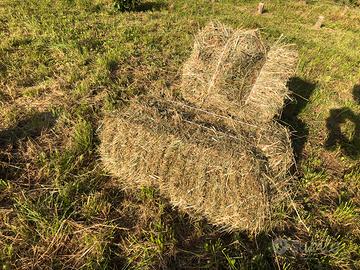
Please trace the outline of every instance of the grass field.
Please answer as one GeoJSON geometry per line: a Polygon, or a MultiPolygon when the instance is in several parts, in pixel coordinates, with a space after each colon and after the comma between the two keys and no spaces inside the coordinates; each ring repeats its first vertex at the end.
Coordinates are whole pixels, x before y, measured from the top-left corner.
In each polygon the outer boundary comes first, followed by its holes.
{"type": "Polygon", "coordinates": [[[2,269],[360,269],[360,8],[347,1],[267,1],[265,14],[255,15],[258,1],[224,0],[175,0],[146,2],[135,12],[122,13],[115,10],[110,0],[1,0],[0,5],[0,265],[2,269]],[[269,234],[250,236],[243,232],[223,233],[203,220],[195,220],[173,208],[155,189],[143,188],[135,192],[122,191],[118,182],[103,170],[98,151],[98,134],[103,116],[112,111],[134,95],[173,90],[179,86],[182,65],[191,52],[194,36],[210,20],[218,20],[233,27],[260,28],[263,35],[271,44],[283,34],[286,41],[296,44],[301,57],[296,76],[288,84],[294,93],[293,99],[284,110],[281,121],[292,127],[298,171],[294,204],[297,212],[284,212],[286,223],[269,234]],[[312,28],[319,15],[325,15],[325,25],[320,31],[312,28]]]}

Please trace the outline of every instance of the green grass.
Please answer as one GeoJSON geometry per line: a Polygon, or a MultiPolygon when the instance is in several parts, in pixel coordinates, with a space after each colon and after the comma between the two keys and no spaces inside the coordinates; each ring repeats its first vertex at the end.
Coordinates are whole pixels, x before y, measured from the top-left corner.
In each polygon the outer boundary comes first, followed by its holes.
{"type": "Polygon", "coordinates": [[[258,1],[225,0],[217,1],[159,0],[145,3],[135,11],[122,13],[116,10],[111,0],[27,0],[3,0],[0,5],[0,266],[5,269],[258,269],[360,269],[360,149],[360,104],[356,85],[360,85],[360,10],[353,1],[269,1],[266,5],[267,12],[261,16],[254,15],[258,1]],[[244,233],[224,233],[202,220],[195,220],[171,207],[154,189],[144,188],[136,192],[125,192],[119,189],[119,184],[102,169],[97,148],[99,141],[97,136],[104,114],[115,110],[123,101],[135,95],[176,89],[180,79],[179,70],[190,53],[195,33],[210,20],[217,20],[235,27],[260,28],[264,37],[271,43],[283,34],[286,40],[297,45],[300,55],[299,67],[291,88],[306,99],[296,98],[282,119],[298,131],[293,143],[298,153],[298,176],[294,201],[297,211],[283,211],[287,222],[269,235],[249,236],[244,233]],[[274,246],[274,241],[285,238],[291,247],[279,255],[274,246]],[[319,32],[311,28],[320,14],[325,16],[325,25],[319,32]],[[335,141],[326,146],[330,130],[338,127],[344,136],[334,131],[335,141]],[[346,11],[342,2],[351,4],[346,11]]]}

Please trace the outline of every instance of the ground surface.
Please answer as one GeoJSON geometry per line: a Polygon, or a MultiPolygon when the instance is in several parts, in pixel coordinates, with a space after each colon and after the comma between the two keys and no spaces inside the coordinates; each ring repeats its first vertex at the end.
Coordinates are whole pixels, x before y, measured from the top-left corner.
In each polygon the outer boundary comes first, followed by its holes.
{"type": "Polygon", "coordinates": [[[330,1],[272,1],[266,4],[266,14],[255,16],[257,1],[199,1],[177,0],[147,2],[136,11],[129,13],[116,12],[108,0],[26,0],[2,0],[0,5],[0,266],[4,269],[261,269],[360,269],[360,8],[330,1]],[[174,209],[154,189],[144,188],[136,192],[123,192],[116,180],[103,171],[98,154],[98,133],[103,115],[116,109],[121,100],[151,91],[166,91],[179,85],[181,66],[191,52],[194,34],[210,20],[218,20],[234,27],[259,28],[270,43],[283,34],[286,40],[297,45],[300,53],[300,62],[296,76],[289,84],[294,93],[293,100],[284,111],[282,120],[296,131],[293,141],[298,160],[297,194],[293,198],[298,212],[288,216],[284,225],[270,234],[254,237],[241,233],[223,233],[203,221],[195,221],[174,209]],[[318,31],[311,28],[320,14],[325,16],[325,26],[318,31]]]}

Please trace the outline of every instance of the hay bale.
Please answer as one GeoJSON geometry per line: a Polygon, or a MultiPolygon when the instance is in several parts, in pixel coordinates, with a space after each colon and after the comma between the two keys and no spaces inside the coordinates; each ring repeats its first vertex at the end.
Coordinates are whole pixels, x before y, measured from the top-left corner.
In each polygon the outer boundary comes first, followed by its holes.
{"type": "Polygon", "coordinates": [[[265,63],[261,70],[259,75],[245,103],[246,107],[243,109],[249,112],[250,117],[255,117],[258,122],[269,122],[280,113],[284,105],[285,98],[288,98],[290,93],[286,84],[289,78],[294,75],[297,62],[297,52],[291,48],[292,46],[279,44],[281,45],[274,45],[267,54],[265,63]]]}
{"type": "Polygon", "coordinates": [[[257,30],[234,30],[219,24],[211,23],[197,35],[192,55],[184,65],[181,88],[185,101],[146,98],[132,101],[129,106],[114,116],[106,119],[103,126],[100,149],[102,160],[107,170],[122,180],[123,188],[137,188],[145,185],[156,186],[174,205],[196,217],[205,217],[213,224],[221,227],[226,230],[246,230],[253,234],[270,229],[275,225],[272,218],[282,206],[288,202],[288,186],[292,178],[288,171],[294,163],[289,130],[272,120],[279,114],[289,93],[285,84],[295,69],[297,54],[288,46],[277,44],[267,52],[257,30]]]}
{"type": "Polygon", "coordinates": [[[194,216],[206,217],[212,224],[217,225],[226,230],[246,230],[252,234],[273,228],[272,216],[276,212],[276,208],[286,200],[285,192],[288,179],[282,177],[274,176],[267,160],[262,151],[250,144],[243,135],[237,136],[233,134],[217,131],[217,127],[191,121],[197,118],[187,112],[182,112],[166,106],[163,102],[147,103],[143,102],[132,102],[128,108],[116,116],[106,119],[103,126],[100,150],[102,159],[105,166],[112,174],[122,180],[124,188],[136,188],[140,186],[149,185],[157,186],[163,195],[170,199],[172,204],[194,216]]]}
{"type": "Polygon", "coordinates": [[[247,121],[270,122],[274,116],[279,114],[289,93],[286,84],[289,78],[294,74],[297,61],[297,52],[290,46],[276,43],[268,52],[257,30],[234,30],[221,24],[209,23],[196,37],[192,54],[184,66],[181,86],[184,99],[201,108],[225,115],[231,115],[247,121]]]}
{"type": "Polygon", "coordinates": [[[271,122],[269,123],[265,123],[261,125],[254,131],[256,135],[253,135],[254,141],[253,145],[261,150],[268,160],[270,168],[272,169],[273,173],[277,174],[280,177],[284,177],[289,176],[290,169],[292,168],[295,162],[293,150],[290,135],[290,131],[285,127],[275,122],[271,122]]]}
{"type": "Polygon", "coordinates": [[[255,119],[242,119],[224,116],[201,109],[195,107],[184,103],[163,99],[165,100],[157,101],[158,105],[165,107],[170,107],[174,110],[182,114],[182,118],[207,126],[215,126],[217,130],[221,131],[241,139],[245,143],[261,150],[265,157],[268,159],[271,170],[275,173],[286,177],[289,173],[290,168],[294,165],[294,158],[289,129],[274,121],[259,124],[255,119]]]}
{"type": "Polygon", "coordinates": [[[210,23],[196,36],[193,51],[188,61],[184,64],[182,78],[182,89],[183,97],[197,106],[201,108],[206,108],[221,113],[238,115],[240,105],[243,104],[257,76],[258,71],[261,67],[266,51],[266,49],[257,30],[234,30],[219,23],[210,23]]]}

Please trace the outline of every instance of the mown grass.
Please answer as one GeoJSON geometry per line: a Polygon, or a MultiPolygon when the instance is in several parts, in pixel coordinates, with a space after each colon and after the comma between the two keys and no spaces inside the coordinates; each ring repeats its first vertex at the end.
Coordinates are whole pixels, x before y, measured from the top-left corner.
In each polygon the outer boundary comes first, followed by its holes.
{"type": "Polygon", "coordinates": [[[360,9],[354,5],[346,9],[341,3],[332,1],[273,1],[266,4],[267,12],[261,16],[255,16],[257,1],[198,1],[176,0],[146,2],[138,11],[123,13],[114,10],[111,0],[47,0],[35,1],[5,0],[0,3],[0,262],[3,269],[270,269],[360,269],[360,130],[360,9]],[[294,201],[298,214],[284,210],[287,222],[269,235],[249,236],[244,233],[222,233],[204,221],[195,220],[171,207],[154,189],[144,188],[134,192],[125,192],[119,189],[119,184],[102,169],[97,150],[99,142],[97,136],[103,115],[114,110],[133,95],[172,90],[179,84],[181,66],[191,52],[194,34],[210,20],[218,20],[234,27],[259,28],[270,43],[283,34],[287,41],[297,44],[300,54],[300,62],[296,76],[289,85],[296,94],[284,112],[282,120],[296,131],[293,139],[298,161],[299,174],[294,201]],[[325,25],[319,32],[311,28],[320,14],[326,16],[325,25]]]}

